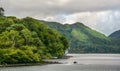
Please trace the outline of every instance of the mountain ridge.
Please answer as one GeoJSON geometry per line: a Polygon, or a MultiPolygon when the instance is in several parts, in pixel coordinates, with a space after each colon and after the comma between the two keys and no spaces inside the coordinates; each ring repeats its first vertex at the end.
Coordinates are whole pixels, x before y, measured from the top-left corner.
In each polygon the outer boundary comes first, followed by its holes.
{"type": "Polygon", "coordinates": [[[41,21],[43,22],[49,26],[49,27],[58,31],[68,39],[70,43],[70,47],[69,52],[72,53],[119,53],[120,51],[117,49],[119,49],[119,45],[117,44],[118,45],[114,44],[116,43],[112,44],[113,42],[112,43],[113,39],[109,37],[108,37],[101,33],[97,31],[90,28],[82,23],[78,22],[71,24],[63,24],[56,22],[41,21]]]}

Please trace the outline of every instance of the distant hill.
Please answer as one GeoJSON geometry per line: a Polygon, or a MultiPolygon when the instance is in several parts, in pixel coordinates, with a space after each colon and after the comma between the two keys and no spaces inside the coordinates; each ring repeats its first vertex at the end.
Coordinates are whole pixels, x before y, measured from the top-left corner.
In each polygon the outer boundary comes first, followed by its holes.
{"type": "Polygon", "coordinates": [[[119,46],[115,44],[114,45],[112,41],[114,41],[109,37],[105,36],[105,35],[90,28],[81,23],[77,22],[73,24],[69,25],[71,24],[66,24],[64,25],[56,22],[52,22],[42,21],[43,22],[53,29],[57,30],[69,40],[70,44],[69,54],[70,53],[120,53],[119,49],[118,51],[119,47],[119,46]]]}
{"type": "Polygon", "coordinates": [[[117,39],[120,39],[120,30],[113,32],[109,37],[117,39]]]}

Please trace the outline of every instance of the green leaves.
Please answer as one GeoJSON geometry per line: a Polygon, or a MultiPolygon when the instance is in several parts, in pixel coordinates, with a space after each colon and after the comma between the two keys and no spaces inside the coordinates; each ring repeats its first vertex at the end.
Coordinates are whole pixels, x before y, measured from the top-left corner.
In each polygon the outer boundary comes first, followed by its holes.
{"type": "Polygon", "coordinates": [[[62,36],[58,31],[50,29],[50,28],[43,23],[38,21],[38,20],[28,17],[23,19],[18,19],[15,17],[4,17],[0,18],[0,56],[0,63],[6,63],[10,64],[15,63],[30,63],[41,62],[42,59],[48,59],[54,56],[57,57],[62,57],[64,53],[64,52],[68,47],[69,46],[68,42],[65,37],[62,36]]]}

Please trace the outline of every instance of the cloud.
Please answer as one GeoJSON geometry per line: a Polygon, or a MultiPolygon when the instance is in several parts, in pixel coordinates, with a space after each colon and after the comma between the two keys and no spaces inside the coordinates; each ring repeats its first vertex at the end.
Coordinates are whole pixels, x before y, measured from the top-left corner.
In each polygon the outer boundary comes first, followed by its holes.
{"type": "Polygon", "coordinates": [[[65,14],[71,14],[80,12],[91,11],[96,11],[111,10],[115,10],[113,9],[117,10],[120,9],[120,1],[118,0],[108,0],[110,1],[106,0],[2,0],[3,6],[5,7],[7,15],[8,14],[13,14],[15,13],[16,15],[16,12],[21,15],[21,13],[25,13],[24,14],[26,13],[28,15],[33,15],[33,10],[35,14],[42,14],[46,16],[47,15],[52,15],[64,13],[65,14]],[[9,13],[12,11],[14,13],[9,13]]]}
{"type": "Polygon", "coordinates": [[[1,0],[1,3],[5,10],[5,15],[9,16],[10,15],[16,16],[21,18],[22,17],[30,16],[35,18],[40,19],[51,21],[55,21],[63,23],[70,23],[77,22],[77,21],[85,23],[85,25],[86,25],[103,33],[107,35],[108,35],[116,30],[118,30],[120,25],[120,20],[119,22],[120,16],[120,0],[1,0]]]}
{"type": "Polygon", "coordinates": [[[66,17],[66,21],[63,23],[72,23],[77,22],[75,21],[81,22],[90,27],[105,34],[106,35],[108,35],[117,30],[120,30],[120,11],[102,11],[98,12],[81,12],[83,13],[79,12],[81,13],[77,13],[70,15],[64,17],[66,17]]]}

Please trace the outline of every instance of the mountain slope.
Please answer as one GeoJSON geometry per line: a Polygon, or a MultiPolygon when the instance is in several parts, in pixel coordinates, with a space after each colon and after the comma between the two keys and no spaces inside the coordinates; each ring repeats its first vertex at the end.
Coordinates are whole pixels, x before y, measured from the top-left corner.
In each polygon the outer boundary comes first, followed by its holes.
{"type": "Polygon", "coordinates": [[[52,28],[57,30],[68,39],[70,43],[70,47],[69,52],[72,53],[119,53],[120,51],[118,49],[120,48],[117,46],[114,45],[116,44],[112,44],[112,39],[108,37],[103,34],[96,31],[88,27],[83,24],[78,22],[71,25],[67,24],[64,25],[56,22],[51,22],[41,21],[44,22],[52,28]]]}
{"type": "Polygon", "coordinates": [[[120,30],[113,32],[109,37],[117,39],[120,39],[120,30]]]}

